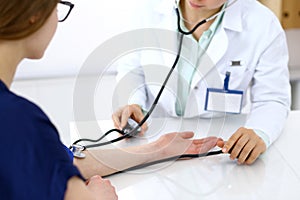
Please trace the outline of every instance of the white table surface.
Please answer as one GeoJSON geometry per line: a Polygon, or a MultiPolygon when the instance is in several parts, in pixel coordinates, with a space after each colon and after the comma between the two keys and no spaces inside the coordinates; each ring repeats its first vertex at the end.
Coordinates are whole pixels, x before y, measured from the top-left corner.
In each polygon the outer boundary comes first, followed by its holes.
{"type": "MultiPolygon", "coordinates": [[[[239,165],[235,161],[231,161],[228,155],[218,155],[202,158],[172,162],[168,162],[129,172],[113,175],[108,177],[116,188],[120,200],[130,199],[131,200],[139,199],[146,200],[165,200],[222,199],[300,199],[300,158],[298,154],[297,144],[300,142],[300,111],[291,111],[285,128],[280,138],[251,166],[239,165]]],[[[164,119],[150,119],[149,128],[144,139],[135,139],[119,142],[115,146],[127,146],[145,143],[157,139],[160,134],[168,132],[186,130],[193,130],[198,138],[204,137],[210,135],[216,135],[226,139],[239,127],[243,125],[247,115],[237,115],[233,116],[228,116],[215,119],[196,119],[182,120],[170,118],[164,119]]],[[[87,133],[93,134],[91,122],[76,123],[78,129],[79,125],[85,131],[85,135],[79,134],[83,137],[96,137],[87,133]]],[[[112,121],[107,121],[97,122],[102,130],[107,130],[112,127],[112,121]]],[[[78,131],[76,131],[75,123],[71,123],[71,136],[74,139],[78,137],[78,131]]]]}

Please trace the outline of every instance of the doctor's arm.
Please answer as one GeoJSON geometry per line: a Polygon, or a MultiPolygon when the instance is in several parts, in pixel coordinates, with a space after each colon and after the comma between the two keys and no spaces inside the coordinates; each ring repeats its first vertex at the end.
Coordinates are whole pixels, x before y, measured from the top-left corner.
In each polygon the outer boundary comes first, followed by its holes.
{"type": "Polygon", "coordinates": [[[214,137],[209,137],[201,139],[196,139],[190,140],[194,136],[194,132],[175,132],[163,135],[157,140],[153,142],[143,145],[130,147],[121,149],[117,148],[113,149],[102,149],[85,151],[86,157],[87,158],[81,159],[74,158],[74,163],[79,169],[84,177],[87,178],[91,177],[94,175],[99,174],[100,176],[104,176],[112,174],[117,172],[122,171],[134,166],[170,157],[178,155],[187,154],[195,154],[207,152],[211,149],[216,146],[217,142],[222,139],[214,137]]]}
{"type": "Polygon", "coordinates": [[[238,159],[239,164],[251,164],[278,138],[284,127],[287,116],[290,109],[291,95],[290,90],[288,66],[288,53],[285,35],[282,29],[277,35],[269,36],[270,40],[266,39],[263,41],[269,41],[269,43],[265,50],[262,54],[254,73],[251,89],[251,110],[245,126],[239,129],[231,136],[227,142],[221,142],[217,145],[223,148],[223,153],[230,153],[230,159],[238,159]]]}
{"type": "MultiPolygon", "coordinates": [[[[143,119],[144,115],[142,109],[146,107],[147,97],[147,89],[145,83],[145,75],[142,67],[140,61],[140,52],[136,52],[129,55],[126,55],[125,58],[121,59],[118,64],[117,69],[118,72],[116,77],[117,85],[115,91],[117,95],[120,107],[113,113],[112,117],[115,127],[119,129],[123,129],[127,123],[128,118],[131,118],[137,122],[139,122],[143,119]]],[[[141,133],[144,133],[147,129],[147,123],[144,123],[141,129],[141,133]]]]}

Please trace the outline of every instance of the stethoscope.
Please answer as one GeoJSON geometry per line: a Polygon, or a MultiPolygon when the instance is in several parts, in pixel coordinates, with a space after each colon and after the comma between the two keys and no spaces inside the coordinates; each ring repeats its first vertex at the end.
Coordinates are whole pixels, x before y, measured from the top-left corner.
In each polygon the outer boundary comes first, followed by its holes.
{"type": "MultiPolygon", "coordinates": [[[[175,0],[175,6],[174,6],[177,17],[177,24],[178,30],[181,34],[179,38],[179,46],[178,50],[177,55],[172,66],[165,79],[160,89],[149,110],[144,117],[139,123],[130,118],[129,118],[126,126],[122,130],[116,129],[112,129],[103,134],[100,138],[95,140],[91,139],[84,138],[76,140],[70,147],[70,149],[75,157],[79,158],[83,158],[86,156],[83,152],[85,149],[90,148],[102,146],[116,142],[122,140],[126,138],[130,138],[135,136],[141,131],[141,127],[151,115],[154,109],[158,103],[160,97],[166,85],[178,62],[181,54],[182,44],[184,35],[189,35],[195,32],[198,27],[214,19],[226,11],[230,7],[238,0],[233,1],[220,11],[212,16],[201,21],[195,25],[191,31],[185,31],[181,28],[180,19],[181,21],[180,12],[178,6],[177,0],[175,0]],[[102,140],[108,135],[113,132],[119,132],[122,136],[112,140],[104,142],[99,142],[102,140]],[[77,144],[81,142],[87,142],[94,143],[96,144],[83,145],[77,144]]],[[[191,158],[208,156],[213,155],[220,154],[223,152],[220,150],[214,151],[201,154],[186,154],[165,159],[156,161],[151,163],[144,164],[127,169],[126,171],[135,169],[151,165],[162,162],[184,158],[191,158]]]]}

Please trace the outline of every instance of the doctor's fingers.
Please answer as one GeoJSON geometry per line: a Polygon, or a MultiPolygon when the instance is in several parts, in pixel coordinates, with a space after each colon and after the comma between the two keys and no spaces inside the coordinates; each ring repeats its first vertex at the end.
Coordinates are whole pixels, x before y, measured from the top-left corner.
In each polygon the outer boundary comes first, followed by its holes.
{"type": "Polygon", "coordinates": [[[250,138],[249,138],[247,134],[242,134],[241,137],[239,137],[236,141],[235,139],[235,143],[234,145],[230,150],[230,157],[233,161],[236,157],[237,159],[241,153],[244,149],[245,146],[248,142],[250,138]]]}
{"type": "Polygon", "coordinates": [[[241,158],[239,158],[239,163],[241,163],[252,164],[260,155],[266,151],[266,145],[265,143],[258,135],[254,134],[254,136],[253,136],[245,147],[245,153],[246,155],[247,151],[249,152],[247,156],[245,155],[239,155],[244,157],[241,158]],[[241,159],[241,162],[240,160],[241,159]]]}
{"type": "Polygon", "coordinates": [[[258,156],[266,150],[266,147],[263,141],[252,129],[251,129],[242,128],[238,129],[236,133],[234,133],[226,143],[224,146],[223,151],[224,151],[231,154],[230,157],[232,160],[236,158],[238,158],[238,162],[241,164],[245,162],[245,160],[247,164],[251,164],[252,163],[256,160],[258,156]]]}
{"type": "Polygon", "coordinates": [[[112,118],[114,125],[115,128],[122,129],[121,124],[121,118],[123,110],[124,107],[121,108],[120,108],[115,112],[113,113],[112,118]]]}
{"type": "Polygon", "coordinates": [[[123,106],[122,112],[120,118],[121,116],[121,126],[123,127],[127,126],[126,125],[129,117],[130,118],[131,118],[137,122],[139,122],[143,119],[144,115],[143,114],[140,106],[136,104],[131,104],[133,105],[128,105],[124,107],[123,106]]]}
{"type": "Polygon", "coordinates": [[[230,140],[226,141],[222,149],[223,153],[229,153],[233,150],[230,149],[233,148],[233,147],[241,136],[242,135],[242,131],[240,131],[241,128],[235,132],[229,139],[230,140]]]}
{"type": "MultiPolygon", "coordinates": [[[[256,146],[256,141],[254,140],[250,140],[244,147],[242,151],[242,153],[241,151],[238,157],[238,163],[241,164],[242,164],[249,158],[253,151],[256,146]]],[[[255,160],[257,158],[256,156],[255,160]]]]}
{"type": "MultiPolygon", "coordinates": [[[[263,146],[257,145],[250,154],[246,160],[245,163],[249,165],[253,163],[254,163],[254,162],[260,155],[266,151],[266,147],[264,148],[263,146]]],[[[264,144],[263,144],[264,146],[266,145],[264,144]]]]}
{"type": "Polygon", "coordinates": [[[114,124],[115,127],[121,129],[125,127],[127,123],[128,119],[128,118],[132,116],[132,119],[134,119],[134,115],[140,116],[138,115],[142,114],[143,115],[139,106],[135,104],[131,105],[128,105],[120,108],[114,113],[113,113],[112,117],[114,124]],[[140,114],[135,112],[138,112],[140,109],[140,114]],[[137,107],[139,108],[136,108],[137,107]]]}

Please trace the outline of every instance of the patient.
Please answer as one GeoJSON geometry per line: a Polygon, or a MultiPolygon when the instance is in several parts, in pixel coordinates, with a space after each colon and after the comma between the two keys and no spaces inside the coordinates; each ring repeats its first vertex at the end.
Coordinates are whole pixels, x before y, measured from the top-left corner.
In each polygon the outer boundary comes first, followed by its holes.
{"type": "Polygon", "coordinates": [[[107,180],[100,177],[140,164],[184,153],[194,154],[205,152],[214,147],[219,139],[214,137],[190,140],[193,136],[193,132],[170,133],[163,136],[155,142],[140,146],[123,149],[102,150],[86,151],[87,157],[80,160],[74,159],[73,165],[73,157],[69,155],[69,150],[61,142],[56,129],[42,110],[35,104],[13,93],[9,89],[14,77],[15,72],[19,64],[24,58],[37,59],[42,57],[56,30],[58,21],[62,22],[67,18],[74,5],[66,1],[50,0],[1,0],[0,7],[0,121],[1,133],[0,147],[1,151],[0,176],[0,195],[1,199],[93,199],[117,199],[115,189],[107,180]],[[57,5],[66,7],[66,13],[57,13],[57,5]],[[123,162],[119,161],[121,157],[123,162]]]}

